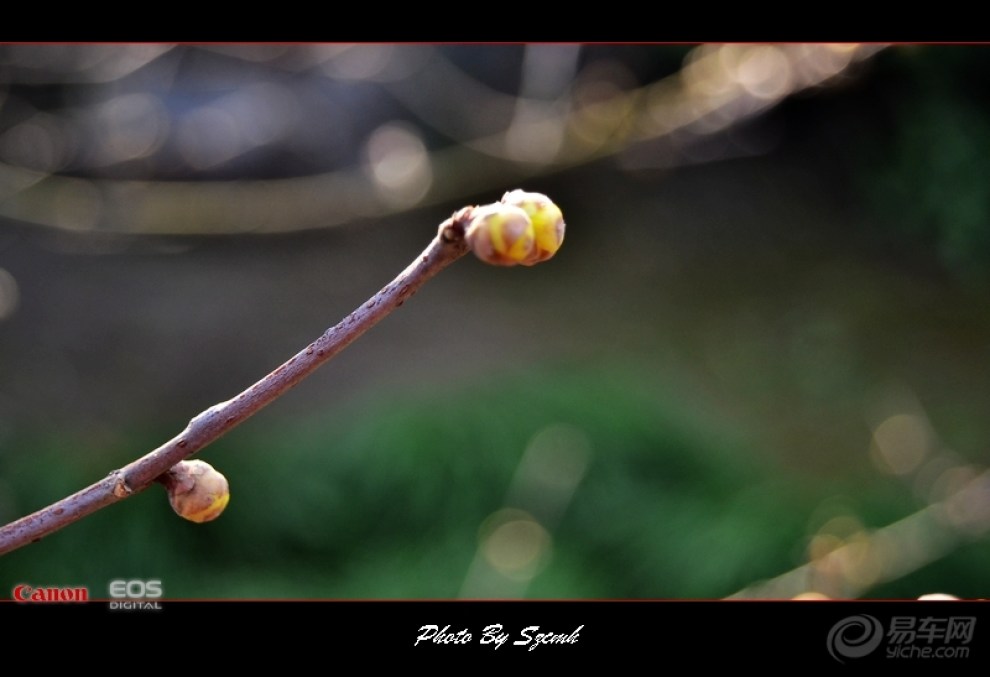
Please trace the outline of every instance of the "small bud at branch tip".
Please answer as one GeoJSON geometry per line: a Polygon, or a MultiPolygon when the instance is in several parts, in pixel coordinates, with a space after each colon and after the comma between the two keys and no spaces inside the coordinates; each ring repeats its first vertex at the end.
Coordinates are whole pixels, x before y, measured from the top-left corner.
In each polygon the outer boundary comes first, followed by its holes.
{"type": "Polygon", "coordinates": [[[558,251],[564,239],[565,225],[560,208],[545,195],[518,190],[505,193],[500,202],[475,208],[466,235],[469,246],[478,258],[493,265],[509,266],[519,264],[530,266],[549,259],[558,251]]]}

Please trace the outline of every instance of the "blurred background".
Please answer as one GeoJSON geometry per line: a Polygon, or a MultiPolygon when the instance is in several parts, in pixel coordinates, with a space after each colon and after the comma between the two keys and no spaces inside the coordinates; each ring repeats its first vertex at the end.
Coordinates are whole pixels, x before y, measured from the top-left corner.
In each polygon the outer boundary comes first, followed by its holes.
{"type": "Polygon", "coordinates": [[[562,207],[569,229],[557,258],[535,268],[496,269],[466,257],[312,377],[200,454],[230,478],[233,500],[220,520],[201,526],[178,519],[158,486],[0,559],[0,598],[18,583],[87,587],[104,598],[111,578],[161,578],[166,598],[681,598],[830,596],[913,598],[932,591],[986,598],[990,547],[990,416],[990,177],[989,51],[980,47],[847,45],[0,45],[0,524],[12,521],[103,477],[173,436],[196,414],[264,376],[387,283],[426,246],[441,221],[462,205],[492,202],[513,187],[547,193],[562,207]]]}

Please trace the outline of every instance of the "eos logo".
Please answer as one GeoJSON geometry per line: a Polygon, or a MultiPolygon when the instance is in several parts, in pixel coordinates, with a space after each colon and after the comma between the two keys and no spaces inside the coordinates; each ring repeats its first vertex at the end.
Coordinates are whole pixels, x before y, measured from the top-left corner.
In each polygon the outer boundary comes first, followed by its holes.
{"type": "Polygon", "coordinates": [[[162,597],[163,593],[162,583],[160,579],[133,579],[129,580],[117,579],[109,582],[109,595],[112,600],[128,600],[126,601],[110,601],[110,610],[158,610],[162,608],[158,602],[148,600],[156,600],[162,597]]]}

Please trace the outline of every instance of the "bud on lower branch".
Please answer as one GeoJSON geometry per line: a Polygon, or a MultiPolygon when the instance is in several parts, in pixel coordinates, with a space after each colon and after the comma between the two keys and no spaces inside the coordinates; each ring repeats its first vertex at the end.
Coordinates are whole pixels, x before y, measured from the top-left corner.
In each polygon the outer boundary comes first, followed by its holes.
{"type": "Polygon", "coordinates": [[[229,485],[227,479],[206,462],[196,459],[177,463],[159,479],[166,487],[170,503],[177,514],[186,519],[198,523],[207,522],[217,518],[224,510],[230,499],[229,485]]]}

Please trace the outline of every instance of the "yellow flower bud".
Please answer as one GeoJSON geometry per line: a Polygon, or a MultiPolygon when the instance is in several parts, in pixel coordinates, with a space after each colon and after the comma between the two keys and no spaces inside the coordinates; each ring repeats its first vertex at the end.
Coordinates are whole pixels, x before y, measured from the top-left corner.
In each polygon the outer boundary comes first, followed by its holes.
{"type": "Polygon", "coordinates": [[[171,505],[176,513],[186,519],[198,523],[207,522],[217,518],[223,512],[229,501],[230,496],[228,480],[209,464],[200,460],[180,461],[161,478],[166,487],[171,505]]]}
{"type": "Polygon", "coordinates": [[[535,245],[529,256],[521,262],[525,265],[533,265],[551,258],[560,247],[563,241],[565,232],[565,224],[560,208],[545,195],[539,193],[527,192],[518,189],[506,193],[502,198],[502,203],[519,207],[525,211],[533,224],[535,245]]]}
{"type": "Polygon", "coordinates": [[[524,262],[533,252],[535,239],[533,225],[525,211],[518,207],[500,203],[495,203],[475,209],[465,236],[470,247],[478,258],[490,264],[509,266],[524,262]]]}

